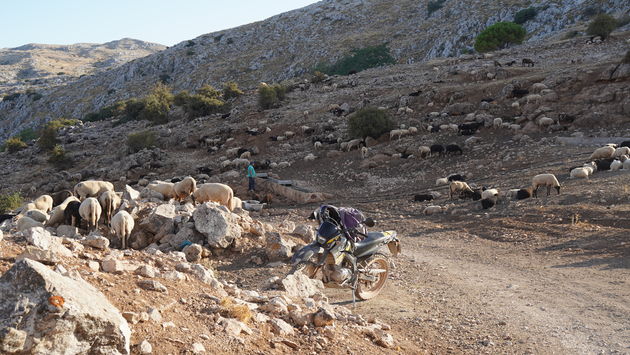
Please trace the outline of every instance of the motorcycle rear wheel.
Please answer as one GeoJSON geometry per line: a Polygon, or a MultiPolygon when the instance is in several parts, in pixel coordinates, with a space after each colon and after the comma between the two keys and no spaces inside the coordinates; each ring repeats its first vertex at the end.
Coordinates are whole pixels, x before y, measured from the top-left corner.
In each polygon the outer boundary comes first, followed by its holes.
{"type": "Polygon", "coordinates": [[[389,262],[387,256],[376,254],[359,263],[358,269],[365,270],[364,273],[375,277],[376,279],[372,281],[362,279],[360,274],[355,293],[356,297],[362,300],[368,300],[378,295],[383,288],[387,280],[389,273],[389,262]]]}

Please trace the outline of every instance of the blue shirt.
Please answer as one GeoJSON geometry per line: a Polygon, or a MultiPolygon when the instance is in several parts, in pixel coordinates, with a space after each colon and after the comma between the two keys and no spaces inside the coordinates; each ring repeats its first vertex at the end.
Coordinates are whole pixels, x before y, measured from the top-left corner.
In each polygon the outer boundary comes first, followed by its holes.
{"type": "Polygon", "coordinates": [[[247,169],[247,177],[256,177],[256,173],[254,169],[253,165],[250,164],[247,169]]]}

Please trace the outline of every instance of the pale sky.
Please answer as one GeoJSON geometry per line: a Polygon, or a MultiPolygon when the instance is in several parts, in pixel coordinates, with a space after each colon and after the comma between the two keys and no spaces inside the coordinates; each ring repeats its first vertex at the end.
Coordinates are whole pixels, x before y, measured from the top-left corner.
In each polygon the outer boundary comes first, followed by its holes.
{"type": "Polygon", "coordinates": [[[224,1],[206,0],[31,0],[7,0],[0,5],[0,48],[11,48],[30,43],[59,44],[70,44],[82,42],[102,43],[123,38],[132,38],[169,46],[208,33],[262,20],[272,16],[317,2],[312,0],[238,0],[224,1]]]}

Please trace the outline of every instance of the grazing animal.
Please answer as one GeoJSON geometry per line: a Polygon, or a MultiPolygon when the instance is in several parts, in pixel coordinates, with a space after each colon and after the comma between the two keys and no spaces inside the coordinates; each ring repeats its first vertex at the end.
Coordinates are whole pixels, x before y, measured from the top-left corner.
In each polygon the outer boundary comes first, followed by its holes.
{"type": "Polygon", "coordinates": [[[601,159],[595,160],[595,163],[598,171],[603,171],[610,170],[611,166],[611,165],[614,160],[613,158],[609,158],[607,159],[601,159]]]}
{"type": "Polygon", "coordinates": [[[624,141],[620,143],[619,146],[620,147],[630,147],[630,141],[624,141]]]}
{"type": "Polygon", "coordinates": [[[595,150],[591,155],[589,159],[590,160],[611,158],[615,152],[616,148],[609,146],[605,146],[595,150]]]}
{"type": "Polygon", "coordinates": [[[517,61],[513,60],[512,61],[505,63],[505,65],[510,67],[514,65],[516,62],[517,61]]]}
{"type": "Polygon", "coordinates": [[[610,168],[610,170],[613,171],[620,170],[623,166],[623,162],[622,162],[619,160],[615,160],[611,163],[610,168]]]}
{"type": "Polygon", "coordinates": [[[440,126],[438,125],[434,126],[430,126],[429,128],[431,129],[429,129],[431,133],[436,133],[440,131],[440,126]]]}
{"type": "Polygon", "coordinates": [[[419,152],[419,156],[422,158],[424,158],[430,155],[431,151],[430,147],[426,146],[421,146],[418,148],[419,152]]]}
{"type": "Polygon", "coordinates": [[[454,181],[450,183],[449,188],[449,199],[452,199],[454,194],[457,193],[458,195],[462,195],[464,193],[468,193],[473,194],[474,192],[466,182],[458,181],[454,181]]]}
{"type": "Polygon", "coordinates": [[[449,180],[446,178],[439,178],[437,179],[436,180],[436,184],[435,184],[436,186],[445,185],[449,183],[449,180]]]}
{"type": "Polygon", "coordinates": [[[227,185],[219,183],[207,183],[199,185],[197,189],[193,194],[193,203],[198,203],[196,202],[202,203],[211,201],[216,202],[230,209],[233,205],[232,198],[233,200],[234,194],[232,188],[227,185]]]}
{"type": "Polygon", "coordinates": [[[529,90],[525,89],[520,89],[514,88],[511,93],[513,98],[520,98],[524,97],[529,94],[529,90]]]}
{"type": "Polygon", "coordinates": [[[80,202],[78,198],[74,196],[70,196],[59,205],[55,207],[52,211],[51,215],[46,225],[49,226],[54,226],[65,221],[65,210],[68,204],[73,201],[80,202]]]}
{"type": "Polygon", "coordinates": [[[64,217],[64,223],[67,225],[79,227],[81,226],[81,216],[79,212],[81,202],[77,201],[70,201],[65,207],[63,211],[64,217]]]}
{"type": "Polygon", "coordinates": [[[488,209],[494,206],[495,206],[496,202],[495,200],[491,199],[481,199],[481,203],[482,209],[488,209]]]}
{"type": "Polygon", "coordinates": [[[86,220],[87,224],[87,230],[89,231],[96,230],[98,222],[102,213],[102,209],[97,199],[93,197],[89,197],[84,200],[81,204],[79,208],[79,213],[82,219],[86,220]]]}
{"type": "Polygon", "coordinates": [[[29,210],[24,213],[24,216],[28,217],[36,221],[41,223],[45,223],[48,221],[49,217],[46,213],[40,210],[34,209],[33,210],[29,210]]]}
{"type": "Polygon", "coordinates": [[[106,225],[110,225],[111,219],[115,212],[120,206],[122,201],[120,196],[116,192],[112,191],[104,191],[99,198],[99,202],[102,208],[103,215],[104,217],[104,221],[106,225]]]}
{"type": "Polygon", "coordinates": [[[126,211],[122,210],[112,217],[111,226],[114,231],[115,235],[121,240],[121,249],[127,249],[127,241],[130,236],[135,224],[133,217],[126,211]]]}
{"type": "Polygon", "coordinates": [[[539,174],[533,177],[532,182],[532,188],[533,196],[538,198],[537,191],[540,186],[547,186],[547,196],[549,196],[552,187],[556,189],[558,196],[560,193],[560,185],[555,175],[546,173],[548,174],[539,174]]]}
{"type": "Polygon", "coordinates": [[[18,215],[16,214],[0,214],[0,224],[6,220],[11,219],[16,216],[18,215]]]}
{"type": "Polygon", "coordinates": [[[588,179],[589,175],[590,175],[590,171],[588,168],[582,167],[578,167],[573,169],[570,171],[570,178],[584,178],[588,179]]]}
{"type": "Polygon", "coordinates": [[[613,158],[617,158],[622,156],[625,155],[630,155],[630,148],[625,146],[620,147],[616,148],[612,156],[613,158]]]}
{"type": "Polygon", "coordinates": [[[431,206],[427,206],[423,211],[423,214],[428,215],[430,215],[443,212],[446,211],[446,207],[437,206],[433,205],[429,205],[431,206]]]}
{"type": "Polygon", "coordinates": [[[487,189],[482,191],[481,196],[482,200],[488,200],[486,199],[494,200],[495,200],[495,202],[498,197],[498,190],[496,189],[487,189]]]}
{"type": "Polygon", "coordinates": [[[533,60],[527,58],[523,58],[525,59],[522,59],[522,66],[525,67],[525,66],[530,67],[534,67],[534,63],[535,64],[533,60]]]}
{"type": "Polygon", "coordinates": [[[460,155],[463,155],[463,150],[456,144],[450,144],[445,147],[446,154],[454,153],[459,152],[460,155]]]}
{"type": "Polygon", "coordinates": [[[431,194],[418,194],[414,195],[414,201],[417,202],[430,201],[434,199],[434,196],[431,194]]]}
{"type": "Polygon", "coordinates": [[[59,205],[65,201],[68,197],[73,196],[72,192],[68,190],[64,190],[53,194],[51,196],[53,200],[53,207],[55,207],[59,205]]]}
{"type": "Polygon", "coordinates": [[[192,194],[196,189],[196,182],[194,178],[188,176],[181,181],[174,184],[173,189],[174,196],[177,201],[182,201],[192,194]]]}
{"type": "Polygon", "coordinates": [[[164,200],[167,201],[174,197],[175,197],[174,186],[174,184],[170,182],[159,181],[155,181],[146,186],[149,189],[155,191],[159,193],[163,196],[164,200]]]}
{"type": "Polygon", "coordinates": [[[79,182],[74,188],[74,195],[78,197],[80,200],[84,200],[85,198],[90,197],[100,196],[103,192],[108,191],[114,191],[114,187],[112,183],[105,181],[91,180],[79,182]]]}
{"type": "Polygon", "coordinates": [[[516,193],[516,197],[515,195],[516,200],[520,200],[525,199],[532,197],[532,189],[530,188],[526,188],[524,189],[519,189],[516,193]]]}
{"type": "Polygon", "coordinates": [[[436,152],[438,155],[442,155],[440,154],[444,153],[445,149],[443,145],[435,144],[430,146],[430,153],[432,157],[436,152]]]}
{"type": "Polygon", "coordinates": [[[362,159],[366,159],[368,155],[368,148],[364,146],[362,147],[361,148],[361,155],[362,159]]]}
{"type": "Polygon", "coordinates": [[[466,176],[465,175],[457,174],[451,174],[447,177],[447,181],[449,182],[456,181],[464,181],[466,180],[466,176]]]}
{"type": "Polygon", "coordinates": [[[53,199],[51,196],[47,195],[41,195],[32,202],[35,206],[35,208],[46,213],[52,210],[53,204],[53,199]]]}

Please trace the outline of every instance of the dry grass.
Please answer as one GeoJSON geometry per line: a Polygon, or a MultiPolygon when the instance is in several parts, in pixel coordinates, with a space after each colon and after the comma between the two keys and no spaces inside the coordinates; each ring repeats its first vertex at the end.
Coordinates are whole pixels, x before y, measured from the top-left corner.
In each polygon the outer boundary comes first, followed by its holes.
{"type": "Polygon", "coordinates": [[[247,305],[242,305],[234,304],[233,298],[226,297],[221,300],[220,304],[222,308],[221,315],[225,317],[234,318],[246,324],[252,319],[253,315],[251,311],[247,305]]]}

